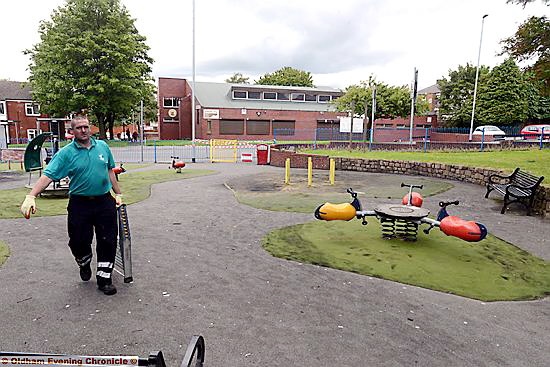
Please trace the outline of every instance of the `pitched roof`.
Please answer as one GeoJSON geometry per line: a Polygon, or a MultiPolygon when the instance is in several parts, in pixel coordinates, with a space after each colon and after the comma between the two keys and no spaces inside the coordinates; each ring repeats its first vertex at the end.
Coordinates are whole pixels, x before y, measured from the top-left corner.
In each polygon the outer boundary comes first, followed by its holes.
{"type": "Polygon", "coordinates": [[[4,80],[0,80],[0,100],[12,99],[13,100],[32,100],[31,92],[31,88],[27,83],[14,81],[4,80]]]}
{"type": "Polygon", "coordinates": [[[341,90],[329,88],[320,88],[280,86],[237,84],[208,82],[195,82],[195,95],[200,105],[207,108],[241,108],[275,110],[317,111],[335,111],[334,105],[330,103],[304,102],[280,101],[257,100],[245,99],[232,99],[232,90],[284,91],[289,92],[320,93],[342,95],[341,90]]]}
{"type": "Polygon", "coordinates": [[[420,90],[416,93],[421,94],[433,94],[440,93],[440,89],[438,85],[436,84],[433,85],[428,87],[420,90]]]}

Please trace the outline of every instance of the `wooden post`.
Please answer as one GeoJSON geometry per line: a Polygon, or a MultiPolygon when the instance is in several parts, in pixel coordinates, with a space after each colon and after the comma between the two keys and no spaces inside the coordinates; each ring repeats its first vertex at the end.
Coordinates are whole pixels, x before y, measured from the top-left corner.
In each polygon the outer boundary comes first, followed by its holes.
{"type": "Polygon", "coordinates": [[[308,157],[308,181],[307,186],[310,187],[312,186],[312,157],[308,157]]]}
{"type": "Polygon", "coordinates": [[[334,185],[335,179],[335,161],[332,157],[330,160],[329,178],[330,184],[330,185],[334,185]]]}
{"type": "Polygon", "coordinates": [[[285,184],[290,184],[290,158],[286,158],[285,163],[285,184]]]}

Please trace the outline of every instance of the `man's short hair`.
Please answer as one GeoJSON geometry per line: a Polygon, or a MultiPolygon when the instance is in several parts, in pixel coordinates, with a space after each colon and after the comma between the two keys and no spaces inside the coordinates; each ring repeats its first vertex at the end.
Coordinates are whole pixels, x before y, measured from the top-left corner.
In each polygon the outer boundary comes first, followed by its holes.
{"type": "Polygon", "coordinates": [[[78,116],[74,116],[71,121],[71,129],[75,129],[74,128],[76,124],[81,122],[85,122],[89,123],[87,116],[77,115],[78,116]]]}

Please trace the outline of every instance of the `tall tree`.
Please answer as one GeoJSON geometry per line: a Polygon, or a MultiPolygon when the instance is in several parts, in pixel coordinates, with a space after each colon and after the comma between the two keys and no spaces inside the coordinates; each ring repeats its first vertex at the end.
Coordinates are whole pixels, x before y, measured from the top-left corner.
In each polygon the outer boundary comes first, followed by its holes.
{"type": "Polygon", "coordinates": [[[550,21],[546,16],[540,17],[532,17],[520,25],[514,36],[504,39],[501,43],[503,46],[502,54],[507,54],[514,58],[517,62],[526,61],[533,61],[532,65],[526,69],[533,71],[535,79],[542,81],[541,90],[544,95],[550,96],[550,21]]]}
{"type": "Polygon", "coordinates": [[[249,84],[249,77],[245,77],[242,73],[238,72],[236,72],[229,78],[225,80],[226,83],[241,84],[249,84]]]}
{"type": "Polygon", "coordinates": [[[300,86],[303,87],[313,87],[313,81],[311,73],[293,68],[286,66],[272,73],[267,73],[259,78],[256,82],[256,84],[265,85],[300,86]]]}
{"type": "MultiPolygon", "coordinates": [[[[373,76],[370,76],[368,81],[362,81],[357,85],[348,86],[345,90],[345,94],[336,100],[336,108],[340,111],[349,111],[353,101],[355,114],[360,115],[365,114],[365,103],[367,107],[367,117],[371,123],[372,102],[372,90],[376,87],[376,104],[375,119],[381,118],[410,117],[411,90],[405,86],[390,86],[384,83],[377,82],[373,76]]],[[[420,98],[416,101],[419,102],[415,110],[415,114],[420,115],[428,111],[428,107],[427,103],[420,98]]]]}
{"type": "Polygon", "coordinates": [[[127,115],[130,111],[151,93],[151,65],[153,61],[147,54],[149,48],[145,42],[145,38],[139,34],[129,13],[119,0],[67,0],[66,4],[53,12],[50,21],[42,21],[39,28],[40,42],[25,52],[31,56],[30,73],[30,81],[33,91],[33,98],[40,102],[43,111],[52,115],[63,115],[85,111],[94,116],[100,132],[100,138],[105,138],[106,127],[118,117],[127,115]]]}
{"type": "Polygon", "coordinates": [[[476,104],[476,122],[480,125],[507,125],[523,123],[529,117],[529,101],[528,94],[530,84],[526,76],[519,68],[516,64],[513,59],[509,58],[501,64],[494,67],[490,72],[483,84],[479,86],[479,97],[476,104]]]}
{"type": "Polygon", "coordinates": [[[532,122],[545,123],[550,122],[550,96],[544,95],[540,92],[542,88],[541,87],[542,82],[533,77],[528,75],[527,77],[528,81],[527,96],[529,107],[528,116],[528,120],[532,122]]]}
{"type": "MultiPolygon", "coordinates": [[[[437,81],[441,91],[440,104],[440,111],[443,122],[446,126],[465,127],[469,127],[470,125],[473,102],[473,96],[475,80],[476,67],[466,63],[466,66],[459,65],[458,70],[449,70],[449,74],[448,78],[444,78],[437,81]]],[[[482,86],[489,73],[489,68],[485,66],[481,66],[479,72],[478,89],[482,86]]],[[[478,97],[483,93],[479,92],[478,97]]]]}

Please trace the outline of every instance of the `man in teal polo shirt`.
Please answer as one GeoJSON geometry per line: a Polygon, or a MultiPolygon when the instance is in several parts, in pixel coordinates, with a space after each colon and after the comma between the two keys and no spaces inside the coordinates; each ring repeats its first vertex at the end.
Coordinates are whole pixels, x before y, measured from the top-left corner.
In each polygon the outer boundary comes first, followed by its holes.
{"type": "Polygon", "coordinates": [[[96,236],[97,269],[96,276],[98,288],[107,295],[112,295],[116,293],[116,289],[112,282],[111,276],[116,252],[117,230],[117,216],[116,207],[122,204],[122,197],[120,188],[112,170],[115,166],[111,151],[105,142],[91,138],[90,126],[87,118],[83,116],[77,116],[71,122],[71,126],[74,136],[74,140],[56,153],[21,206],[21,211],[28,220],[36,211],[35,198],[53,181],[57,181],[68,176],[70,180],[69,190],[68,221],[69,247],[80,269],[80,276],[83,281],[88,281],[91,277],[92,244],[94,229],[96,236]],[[114,199],[110,192],[112,188],[115,194],[114,199]]]}

